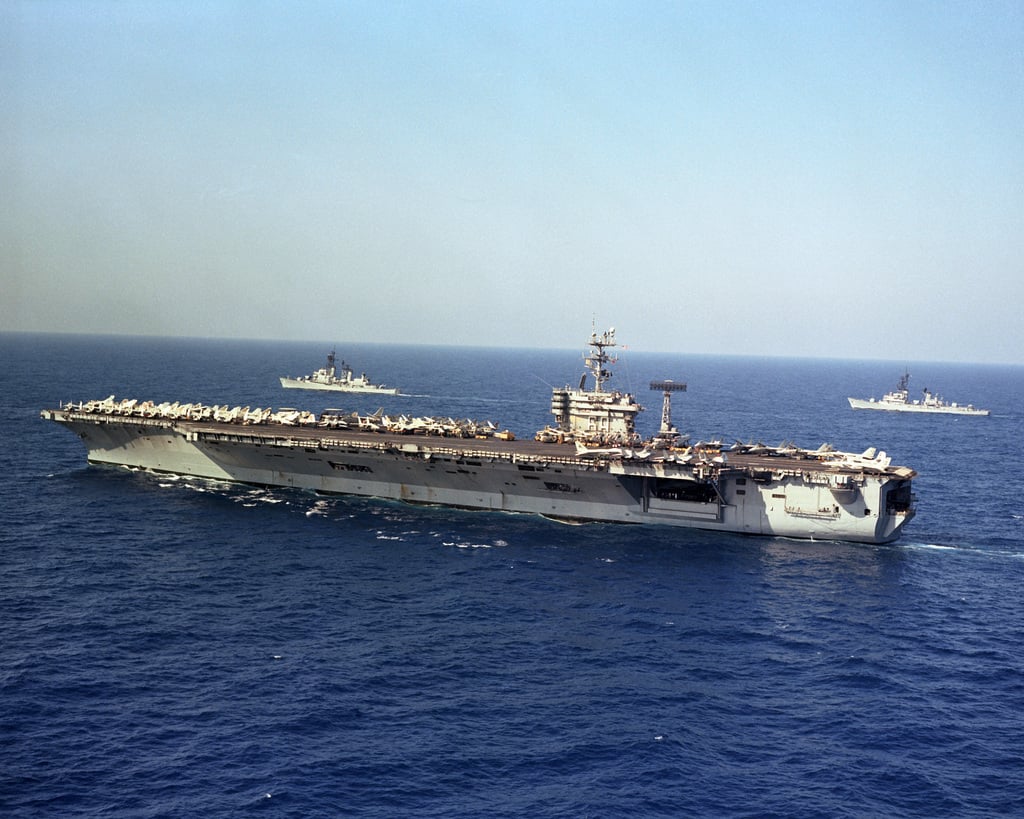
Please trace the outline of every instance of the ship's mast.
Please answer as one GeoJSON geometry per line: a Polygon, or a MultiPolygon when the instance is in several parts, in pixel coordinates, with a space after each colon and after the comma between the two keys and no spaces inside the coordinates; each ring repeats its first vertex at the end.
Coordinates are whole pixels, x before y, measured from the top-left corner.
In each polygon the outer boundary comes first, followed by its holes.
{"type": "Polygon", "coordinates": [[[612,377],[612,372],[605,368],[605,364],[614,363],[618,360],[607,353],[606,349],[618,346],[615,340],[615,331],[614,326],[599,336],[594,329],[588,345],[594,350],[584,356],[585,365],[595,380],[594,392],[602,392],[604,382],[612,377]]]}

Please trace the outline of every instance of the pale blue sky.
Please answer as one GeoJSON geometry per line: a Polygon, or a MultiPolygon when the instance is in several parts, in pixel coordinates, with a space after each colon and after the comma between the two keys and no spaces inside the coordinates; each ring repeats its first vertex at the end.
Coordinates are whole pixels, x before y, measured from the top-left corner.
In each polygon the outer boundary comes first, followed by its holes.
{"type": "Polygon", "coordinates": [[[9,2],[0,6],[0,329],[578,348],[595,318],[636,350],[1024,363],[1024,4],[1017,2],[368,2],[356,3],[9,2]]]}

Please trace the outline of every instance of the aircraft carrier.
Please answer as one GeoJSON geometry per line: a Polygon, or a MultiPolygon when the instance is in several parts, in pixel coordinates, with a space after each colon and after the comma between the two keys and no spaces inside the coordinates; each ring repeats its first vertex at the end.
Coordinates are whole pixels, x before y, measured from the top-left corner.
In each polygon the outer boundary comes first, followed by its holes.
{"type": "Polygon", "coordinates": [[[91,464],[108,464],[200,478],[462,508],[537,514],[558,520],[650,524],[758,535],[880,543],[896,540],[914,515],[913,469],[893,465],[884,452],[841,453],[826,444],[813,451],[790,446],[691,444],[672,427],[670,398],[686,386],[672,381],[651,383],[664,394],[661,428],[651,440],[640,440],[634,421],[641,408],[632,395],[606,388],[616,335],[592,333],[579,387],[552,390],[553,423],[526,441],[492,424],[451,419],[363,416],[327,410],[319,415],[298,411],[108,399],[67,404],[41,411],[42,418],[66,426],[83,441],[91,464]]]}

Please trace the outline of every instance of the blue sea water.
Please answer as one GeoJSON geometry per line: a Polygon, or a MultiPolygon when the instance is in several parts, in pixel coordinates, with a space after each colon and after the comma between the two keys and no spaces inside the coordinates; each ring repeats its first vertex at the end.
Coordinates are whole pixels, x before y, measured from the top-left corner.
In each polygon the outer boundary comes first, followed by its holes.
{"type": "Polygon", "coordinates": [[[575,384],[582,372],[579,352],[349,345],[338,355],[413,397],[328,397],[279,389],[277,377],[320,367],[328,346],[314,344],[0,334],[0,404],[7,427],[0,457],[0,815],[7,817],[376,816],[1024,816],[1024,506],[1020,476],[1024,368],[926,363],[759,359],[626,352],[615,368],[617,385],[642,397],[646,433],[659,424],[661,395],[645,389],[655,377],[689,382],[672,407],[676,425],[696,437],[880,448],[915,470],[919,512],[899,543],[879,547],[604,525],[567,526],[532,517],[445,510],[214,483],[88,466],[77,438],[37,414],[60,401],[107,397],[349,409],[488,418],[525,436],[548,422],[549,385],[575,384]],[[991,418],[921,417],[852,412],[844,397],[878,395],[892,387],[906,365],[919,386],[993,409],[991,418]]]}

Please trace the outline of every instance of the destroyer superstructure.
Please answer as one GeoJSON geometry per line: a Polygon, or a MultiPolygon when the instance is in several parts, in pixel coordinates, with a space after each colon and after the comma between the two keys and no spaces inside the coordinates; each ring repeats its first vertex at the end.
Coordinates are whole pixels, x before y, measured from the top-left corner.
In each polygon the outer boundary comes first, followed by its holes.
{"type": "Polygon", "coordinates": [[[910,399],[909,394],[909,385],[910,373],[905,371],[894,390],[886,394],[880,399],[861,399],[849,397],[848,401],[852,409],[876,410],[911,413],[947,414],[973,416],[990,416],[990,410],[975,408],[972,404],[963,405],[953,402],[947,402],[924,387],[921,399],[910,399]]]}
{"type": "Polygon", "coordinates": [[[635,419],[641,408],[631,395],[605,389],[609,348],[614,346],[614,331],[591,337],[586,369],[595,379],[594,388],[555,389],[551,398],[555,424],[538,433],[535,440],[519,440],[493,423],[353,414],[156,403],[107,399],[42,410],[42,417],[68,427],[83,440],[91,463],[120,465],[197,477],[457,507],[537,514],[563,520],[653,524],[743,533],[879,543],[894,540],[914,514],[913,469],[893,465],[884,452],[842,453],[825,444],[815,450],[757,445],[690,445],[671,427],[668,400],[677,382],[656,382],[665,394],[662,430],[647,442],[636,434],[635,419]]]}
{"type": "Polygon", "coordinates": [[[398,388],[372,383],[365,373],[355,377],[351,368],[344,360],[341,364],[341,375],[337,376],[336,363],[336,350],[328,353],[326,365],[308,376],[290,377],[279,377],[282,388],[353,393],[369,393],[385,395],[399,395],[398,388]]]}

